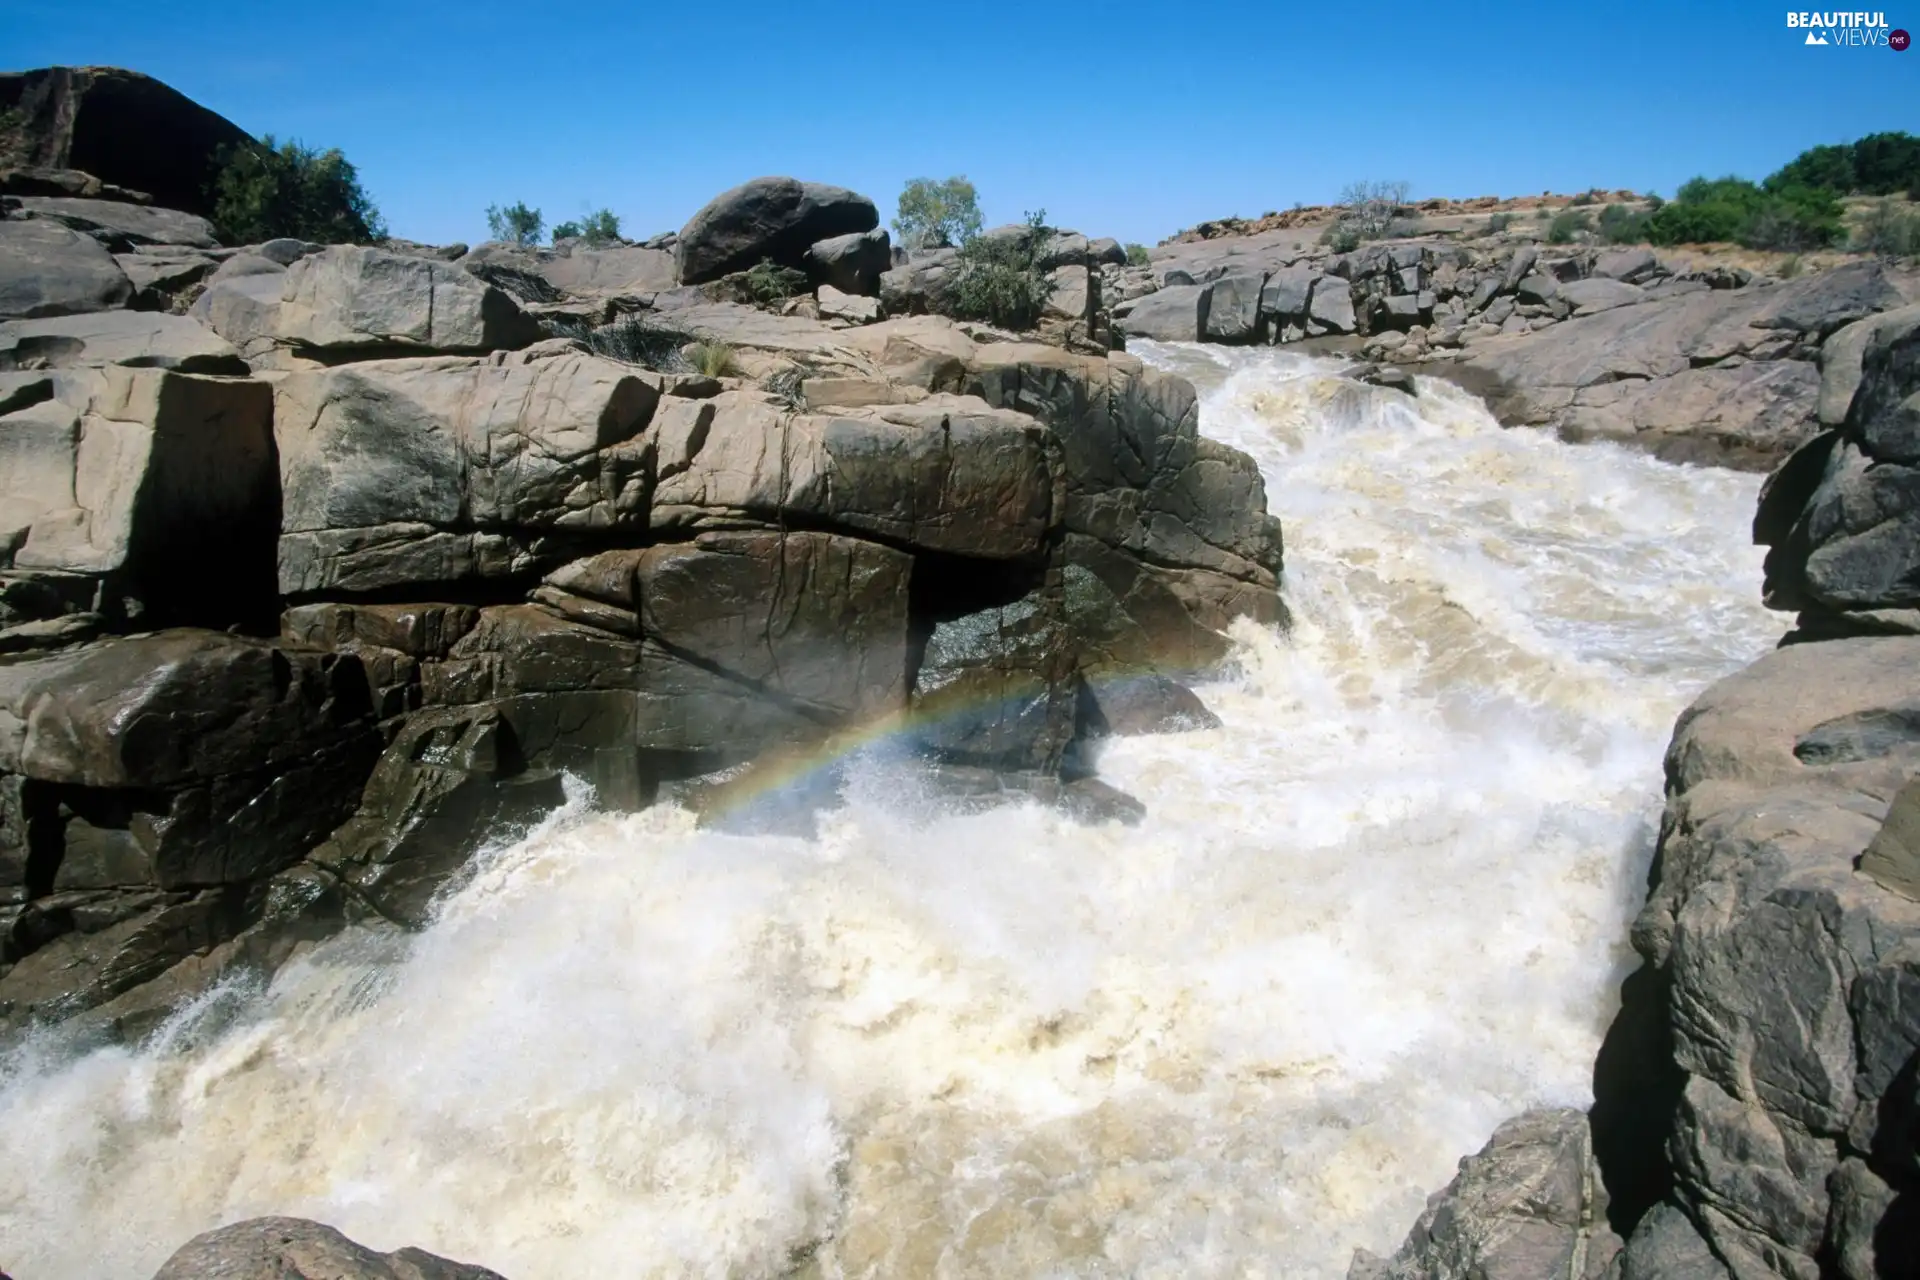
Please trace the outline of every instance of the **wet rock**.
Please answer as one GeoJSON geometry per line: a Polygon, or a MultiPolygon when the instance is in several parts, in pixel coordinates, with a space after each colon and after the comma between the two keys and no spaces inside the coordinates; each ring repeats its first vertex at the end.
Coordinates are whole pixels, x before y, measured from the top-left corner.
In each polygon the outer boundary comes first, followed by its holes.
{"type": "Polygon", "coordinates": [[[315,1222],[291,1218],[257,1218],[198,1235],[174,1253],[155,1275],[153,1280],[503,1280],[496,1273],[479,1266],[454,1262],[412,1247],[382,1255],[357,1244],[334,1229],[315,1222]]]}
{"type": "Polygon", "coordinates": [[[1360,1250],[1348,1274],[1350,1280],[1451,1280],[1459,1276],[1482,1280],[1542,1280],[1547,1277],[1599,1280],[1622,1246],[1605,1224],[1606,1194],[1593,1161],[1586,1116],[1573,1108],[1530,1112],[1502,1124],[1482,1151],[1461,1161],[1459,1175],[1433,1199],[1403,1245],[1391,1258],[1381,1259],[1360,1250]]]}

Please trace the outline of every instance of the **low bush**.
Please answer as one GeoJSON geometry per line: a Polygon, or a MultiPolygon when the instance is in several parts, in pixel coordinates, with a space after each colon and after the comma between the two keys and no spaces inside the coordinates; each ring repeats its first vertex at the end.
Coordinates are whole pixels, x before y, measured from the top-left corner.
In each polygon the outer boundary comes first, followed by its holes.
{"type": "Polygon", "coordinates": [[[1128,265],[1138,267],[1147,266],[1150,262],[1150,254],[1148,248],[1142,244],[1136,243],[1128,243],[1125,247],[1126,258],[1128,265]]]}
{"type": "Polygon", "coordinates": [[[1592,230],[1592,219],[1583,209],[1567,209],[1554,216],[1549,224],[1547,239],[1551,244],[1568,244],[1574,242],[1577,237],[1592,230]]]}
{"type": "Polygon", "coordinates": [[[1043,210],[1025,215],[1021,234],[974,237],[959,249],[953,287],[955,313],[961,318],[979,320],[1012,330],[1033,328],[1053,290],[1053,283],[1040,264],[1050,238],[1043,210]]]}
{"type": "Polygon", "coordinates": [[[745,287],[755,302],[763,306],[776,306],[809,290],[809,281],[805,272],[775,264],[769,259],[764,259],[744,273],[745,287]]]}
{"type": "Polygon", "coordinates": [[[212,185],[213,211],[211,220],[221,241],[229,245],[251,244],[284,237],[323,243],[367,243],[386,238],[386,230],[378,211],[360,183],[356,170],[338,149],[319,151],[292,140],[280,144],[269,134],[257,142],[226,148],[212,185]]]}
{"type": "Polygon", "coordinates": [[[1502,212],[1493,214],[1489,218],[1486,230],[1488,234],[1497,234],[1505,231],[1512,225],[1514,218],[1511,213],[1502,212]]]}
{"type": "Polygon", "coordinates": [[[549,321],[548,328],[554,336],[571,338],[584,343],[597,354],[621,362],[663,372],[685,372],[692,367],[681,350],[692,341],[691,335],[659,325],[642,312],[596,328],[580,321],[560,319],[549,321]]]}
{"type": "Polygon", "coordinates": [[[1870,210],[1853,235],[1851,247],[1858,251],[1893,259],[1920,257],[1920,210],[1889,198],[1878,201],[1870,210]]]}
{"type": "Polygon", "coordinates": [[[735,376],[739,371],[734,347],[719,341],[701,340],[692,344],[686,354],[696,372],[709,377],[735,376]]]}
{"type": "Polygon", "coordinates": [[[1603,242],[1614,245],[1647,243],[1648,238],[1647,225],[1650,213],[1630,210],[1625,205],[1609,204],[1601,212],[1597,227],[1599,237],[1603,242]]]}

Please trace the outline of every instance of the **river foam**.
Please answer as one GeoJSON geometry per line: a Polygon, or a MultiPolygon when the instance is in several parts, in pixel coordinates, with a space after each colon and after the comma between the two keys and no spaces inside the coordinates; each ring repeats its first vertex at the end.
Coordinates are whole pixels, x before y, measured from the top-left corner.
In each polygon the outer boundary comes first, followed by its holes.
{"type": "Polygon", "coordinates": [[[1289,635],[1239,626],[1233,668],[1200,691],[1224,727],[1112,744],[1101,773],[1148,804],[1141,827],[1084,827],[1030,806],[957,817],[918,803],[896,769],[865,761],[815,839],[700,833],[677,808],[611,817],[577,804],[514,846],[492,851],[428,932],[406,941],[342,938],[288,968],[265,994],[234,993],[180,1019],[158,1043],[73,1057],[41,1043],[0,1063],[0,1266],[24,1280],[145,1276],[195,1231],[264,1212],[317,1217],[380,1249],[412,1243],[525,1280],[591,1276],[1341,1276],[1353,1247],[1392,1248],[1432,1191],[1503,1117],[1536,1104],[1584,1104],[1651,846],[1672,717],[1710,680],[1758,655],[1783,628],[1758,606],[1759,555],[1746,539],[1758,478],[1502,430],[1462,392],[1423,380],[1419,400],[1338,378],[1335,365],[1283,353],[1143,344],[1145,357],[1202,388],[1204,430],[1256,456],[1287,532],[1289,635]]]}

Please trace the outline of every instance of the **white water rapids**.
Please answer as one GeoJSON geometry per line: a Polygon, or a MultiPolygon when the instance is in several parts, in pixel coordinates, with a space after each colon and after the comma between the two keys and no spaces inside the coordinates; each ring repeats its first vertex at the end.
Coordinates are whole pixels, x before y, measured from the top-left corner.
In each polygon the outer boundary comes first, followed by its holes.
{"type": "Polygon", "coordinates": [[[1746,536],[1759,479],[1500,429],[1474,400],[1424,380],[1419,400],[1337,379],[1334,365],[1284,353],[1146,345],[1145,357],[1201,387],[1203,430],[1255,455],[1287,534],[1288,637],[1241,624],[1234,669],[1200,691],[1224,728],[1115,743],[1101,772],[1149,806],[1142,826],[1088,828],[1028,806],[963,817],[915,812],[883,768],[861,771],[816,840],[703,833],[671,807],[619,818],[574,809],[488,861],[428,932],[401,944],[341,939],[293,966],[241,1014],[134,1050],[20,1052],[0,1067],[0,1267],[21,1280],[142,1280],[196,1231],[262,1213],[316,1217],[381,1250],[413,1244],[524,1280],[600,1277],[1341,1277],[1356,1245],[1386,1252],[1498,1120],[1531,1106],[1589,1102],[1591,1061],[1614,1001],[1660,804],[1660,757],[1676,713],[1708,682],[1769,648],[1784,624],[1759,607],[1760,556],[1746,536]]]}

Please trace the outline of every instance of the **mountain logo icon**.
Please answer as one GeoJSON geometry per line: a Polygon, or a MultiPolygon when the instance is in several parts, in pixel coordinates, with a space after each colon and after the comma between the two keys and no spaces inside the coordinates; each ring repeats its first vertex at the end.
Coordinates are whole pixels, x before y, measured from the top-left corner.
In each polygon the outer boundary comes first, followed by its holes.
{"type": "Polygon", "coordinates": [[[1814,31],[1809,31],[1804,42],[1807,45],[1828,45],[1828,41],[1824,36],[1814,31]]]}

